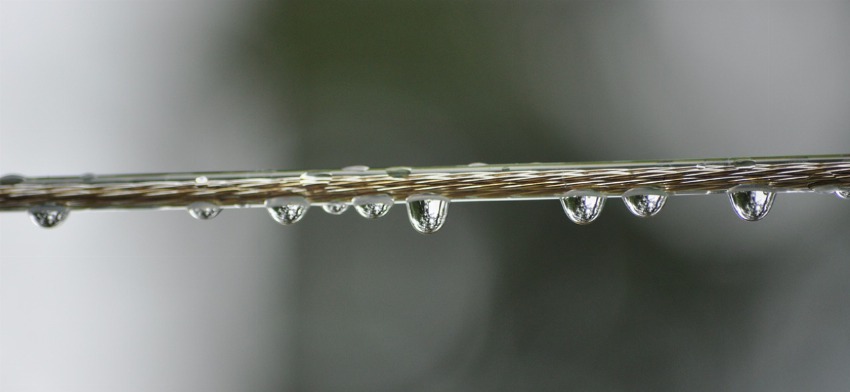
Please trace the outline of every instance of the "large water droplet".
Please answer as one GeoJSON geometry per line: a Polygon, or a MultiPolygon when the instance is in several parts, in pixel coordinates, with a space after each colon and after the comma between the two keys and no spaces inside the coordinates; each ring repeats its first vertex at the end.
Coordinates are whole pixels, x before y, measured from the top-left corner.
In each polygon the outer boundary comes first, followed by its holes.
{"type": "Polygon", "coordinates": [[[66,207],[58,206],[41,206],[37,207],[29,208],[30,219],[37,225],[44,228],[51,228],[57,226],[67,218],[69,211],[66,207]]]}
{"type": "Polygon", "coordinates": [[[293,224],[301,220],[308,210],[310,203],[304,197],[296,196],[287,196],[269,199],[265,201],[265,205],[269,213],[276,222],[285,225],[293,224]]]}
{"type": "Polygon", "coordinates": [[[733,188],[728,191],[729,198],[735,212],[740,218],[749,221],[757,221],[763,219],[768,213],[773,203],[775,197],[775,193],[761,188],[755,188],[746,186],[738,186],[733,188]]]}
{"type": "Polygon", "coordinates": [[[221,211],[221,208],[215,204],[207,202],[196,202],[187,206],[188,211],[191,216],[196,219],[201,220],[207,220],[215,218],[221,211]]]}
{"type": "Polygon", "coordinates": [[[840,189],[842,190],[836,190],[835,193],[836,196],[842,199],[850,199],[850,190],[844,189],[840,189]]]}
{"type": "Polygon", "coordinates": [[[26,178],[20,175],[10,174],[12,175],[8,175],[1,177],[0,178],[0,185],[13,185],[24,182],[26,178]]]}
{"type": "Polygon", "coordinates": [[[356,211],[365,218],[374,219],[381,217],[387,214],[393,204],[393,199],[387,195],[369,195],[365,196],[361,196],[355,197],[352,201],[356,211]]]}
{"type": "Polygon", "coordinates": [[[561,203],[564,210],[569,219],[575,223],[580,224],[588,224],[595,220],[600,214],[604,205],[605,197],[597,192],[583,191],[571,191],[561,199],[561,203]]]}
{"type": "Polygon", "coordinates": [[[623,194],[622,199],[630,212],[639,217],[648,217],[656,215],[662,208],[666,202],[667,196],[665,192],[655,189],[647,188],[631,189],[623,194]]]}
{"type": "Polygon", "coordinates": [[[445,222],[448,210],[449,199],[440,196],[428,195],[414,195],[407,198],[407,207],[410,222],[416,231],[423,234],[430,234],[435,232],[441,228],[445,222]]]}
{"type": "Polygon", "coordinates": [[[348,209],[349,205],[345,203],[328,203],[322,206],[323,210],[328,213],[334,215],[340,215],[348,209]]]}

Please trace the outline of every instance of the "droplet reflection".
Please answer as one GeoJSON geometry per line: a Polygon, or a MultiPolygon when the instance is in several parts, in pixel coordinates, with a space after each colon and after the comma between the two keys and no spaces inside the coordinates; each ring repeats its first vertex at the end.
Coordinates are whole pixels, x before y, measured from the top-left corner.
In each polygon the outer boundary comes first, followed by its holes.
{"type": "Polygon", "coordinates": [[[633,189],[626,192],[622,197],[626,206],[631,213],[639,217],[648,217],[656,215],[662,208],[666,201],[668,195],[664,192],[656,189],[643,188],[639,189],[633,189]]]}
{"type": "Polygon", "coordinates": [[[219,215],[221,211],[220,207],[212,203],[208,202],[198,202],[188,205],[187,209],[190,215],[194,218],[200,220],[207,220],[212,219],[219,215]]]}
{"type": "Polygon", "coordinates": [[[728,190],[729,198],[735,212],[739,217],[747,221],[757,221],[763,219],[769,212],[775,198],[775,193],[767,190],[745,186],[739,186],[728,190]]]}
{"type": "Polygon", "coordinates": [[[366,218],[373,219],[379,218],[387,214],[393,204],[393,199],[388,195],[369,195],[367,196],[361,196],[355,197],[352,201],[356,211],[362,216],[366,218]]]}
{"type": "Polygon", "coordinates": [[[576,224],[588,224],[594,221],[600,215],[604,205],[605,197],[599,193],[578,191],[568,193],[565,197],[561,198],[561,204],[568,218],[576,224]]]}
{"type": "Polygon", "coordinates": [[[349,205],[345,203],[329,203],[322,206],[323,210],[328,213],[334,215],[340,215],[348,209],[349,205]]]}
{"type": "Polygon", "coordinates": [[[407,198],[407,207],[410,222],[416,231],[423,234],[430,234],[439,230],[445,222],[448,210],[449,199],[440,196],[428,195],[415,195],[407,198]]]}
{"type": "Polygon", "coordinates": [[[269,213],[276,222],[285,225],[293,224],[301,220],[306,213],[310,205],[308,201],[304,197],[296,196],[286,196],[266,200],[265,205],[269,213]]]}
{"type": "Polygon", "coordinates": [[[30,219],[37,225],[44,228],[50,228],[55,227],[61,223],[67,218],[69,211],[66,207],[58,206],[41,206],[37,207],[29,208],[30,219]]]}

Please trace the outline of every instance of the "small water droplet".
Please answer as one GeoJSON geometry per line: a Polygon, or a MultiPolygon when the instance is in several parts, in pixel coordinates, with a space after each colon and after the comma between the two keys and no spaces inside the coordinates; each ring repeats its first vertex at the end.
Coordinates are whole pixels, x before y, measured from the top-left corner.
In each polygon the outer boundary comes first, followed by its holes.
{"type": "Polygon", "coordinates": [[[365,165],[355,165],[351,166],[347,166],[342,169],[344,171],[354,171],[358,172],[363,171],[367,171],[371,168],[370,167],[365,165]]]}
{"type": "Polygon", "coordinates": [[[83,182],[89,183],[95,180],[96,179],[96,175],[92,173],[85,173],[81,175],[80,178],[83,182]]]}
{"type": "Polygon", "coordinates": [[[330,182],[333,177],[331,173],[325,172],[305,172],[300,175],[300,179],[303,185],[307,185],[322,184],[326,184],[330,182]]]}
{"type": "Polygon", "coordinates": [[[284,225],[294,224],[303,218],[311,204],[304,197],[298,196],[285,196],[269,199],[265,201],[265,206],[273,219],[277,222],[284,225]]]}
{"type": "Polygon", "coordinates": [[[199,176],[195,178],[195,181],[196,185],[206,185],[208,182],[208,178],[205,176],[199,176]]]}
{"type": "Polygon", "coordinates": [[[473,162],[468,164],[468,167],[476,167],[487,166],[487,164],[482,162],[473,162]]]}
{"type": "Polygon", "coordinates": [[[361,196],[355,197],[352,201],[356,211],[362,216],[366,218],[373,219],[379,218],[387,214],[390,209],[393,205],[393,199],[387,195],[369,195],[365,196],[361,196]]]}
{"type": "Polygon", "coordinates": [[[835,193],[836,196],[842,199],[850,199],[850,190],[844,189],[840,189],[842,190],[836,190],[835,193]]]}
{"type": "Polygon", "coordinates": [[[11,175],[7,175],[0,178],[0,185],[13,185],[18,184],[24,182],[25,179],[26,178],[20,175],[13,174],[11,175]]]}
{"type": "Polygon", "coordinates": [[[222,209],[215,204],[208,202],[195,202],[186,207],[191,217],[200,220],[207,220],[212,219],[219,215],[222,209]]]}
{"type": "Polygon", "coordinates": [[[345,203],[329,203],[322,206],[323,210],[328,213],[334,215],[340,215],[348,209],[349,205],[345,203]]]}
{"type": "Polygon", "coordinates": [[[416,231],[423,234],[430,234],[439,230],[445,222],[448,210],[449,199],[440,196],[428,195],[414,195],[407,198],[407,207],[410,222],[416,231]]]}
{"type": "Polygon", "coordinates": [[[701,170],[702,170],[706,169],[707,165],[704,163],[699,163],[694,166],[698,169],[701,170]]]}
{"type": "Polygon", "coordinates": [[[69,211],[66,207],[58,206],[41,206],[37,207],[29,208],[30,219],[37,225],[44,228],[51,228],[56,226],[63,222],[67,218],[69,211]]]}
{"type": "Polygon", "coordinates": [[[747,221],[757,221],[763,219],[768,213],[772,205],[775,198],[775,193],[761,188],[755,188],[751,186],[744,185],[735,187],[728,191],[729,198],[735,212],[739,217],[747,221]]]}
{"type": "Polygon", "coordinates": [[[387,175],[394,178],[406,178],[412,173],[412,169],[408,167],[394,167],[386,169],[387,175]]]}
{"type": "Polygon", "coordinates": [[[570,191],[565,197],[561,198],[561,202],[563,209],[570,220],[578,224],[588,224],[594,221],[600,215],[604,205],[605,197],[599,193],[587,191],[570,191]]]}
{"type": "Polygon", "coordinates": [[[626,206],[630,212],[639,217],[648,217],[656,215],[662,208],[666,201],[668,195],[664,192],[656,189],[644,188],[639,189],[633,189],[625,192],[622,198],[626,206]]]}

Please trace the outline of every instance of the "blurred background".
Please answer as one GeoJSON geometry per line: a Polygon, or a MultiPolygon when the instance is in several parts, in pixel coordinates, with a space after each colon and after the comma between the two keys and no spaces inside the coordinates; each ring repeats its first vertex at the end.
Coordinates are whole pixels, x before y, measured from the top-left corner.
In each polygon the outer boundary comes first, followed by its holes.
{"type": "MultiPolygon", "coordinates": [[[[400,205],[379,221],[366,221],[352,212],[336,218],[314,208],[297,226],[280,227],[262,210],[228,210],[206,223],[178,211],[74,212],[59,229],[40,230],[22,213],[0,214],[0,391],[379,391],[654,390],[829,391],[850,389],[850,251],[847,202],[826,195],[782,195],[765,221],[750,224],[735,217],[724,196],[672,198],[658,216],[644,220],[631,216],[618,200],[610,199],[601,218],[587,228],[570,223],[556,202],[468,203],[451,206],[447,225],[432,237],[413,232],[400,205]]],[[[0,6],[0,174],[32,175],[258,169],[326,169],[358,164],[373,166],[688,158],[843,153],[850,147],[850,2],[842,1],[294,1],[1,1],[0,6]]]]}

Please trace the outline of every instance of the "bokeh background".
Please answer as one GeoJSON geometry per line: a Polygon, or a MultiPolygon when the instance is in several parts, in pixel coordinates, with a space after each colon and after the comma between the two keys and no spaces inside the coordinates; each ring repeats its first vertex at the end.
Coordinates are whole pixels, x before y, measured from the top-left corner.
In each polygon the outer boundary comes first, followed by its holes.
{"type": "MultiPolygon", "coordinates": [[[[413,232],[401,206],[379,221],[366,221],[352,212],[336,218],[314,209],[296,226],[280,227],[262,210],[228,210],[212,221],[199,223],[180,211],[76,212],[54,231],[36,228],[23,213],[0,214],[0,391],[485,391],[548,390],[833,391],[850,389],[850,203],[826,195],[779,195],[769,217],[757,224],[739,221],[721,196],[672,198],[659,216],[644,220],[631,216],[618,200],[610,200],[599,220],[584,228],[567,221],[557,202],[475,203],[451,206],[447,226],[431,237],[413,232]]],[[[358,164],[373,166],[684,158],[846,153],[850,144],[850,2],[844,1],[284,1],[1,1],[0,6],[0,173],[32,175],[254,169],[326,169],[358,164]]]]}

